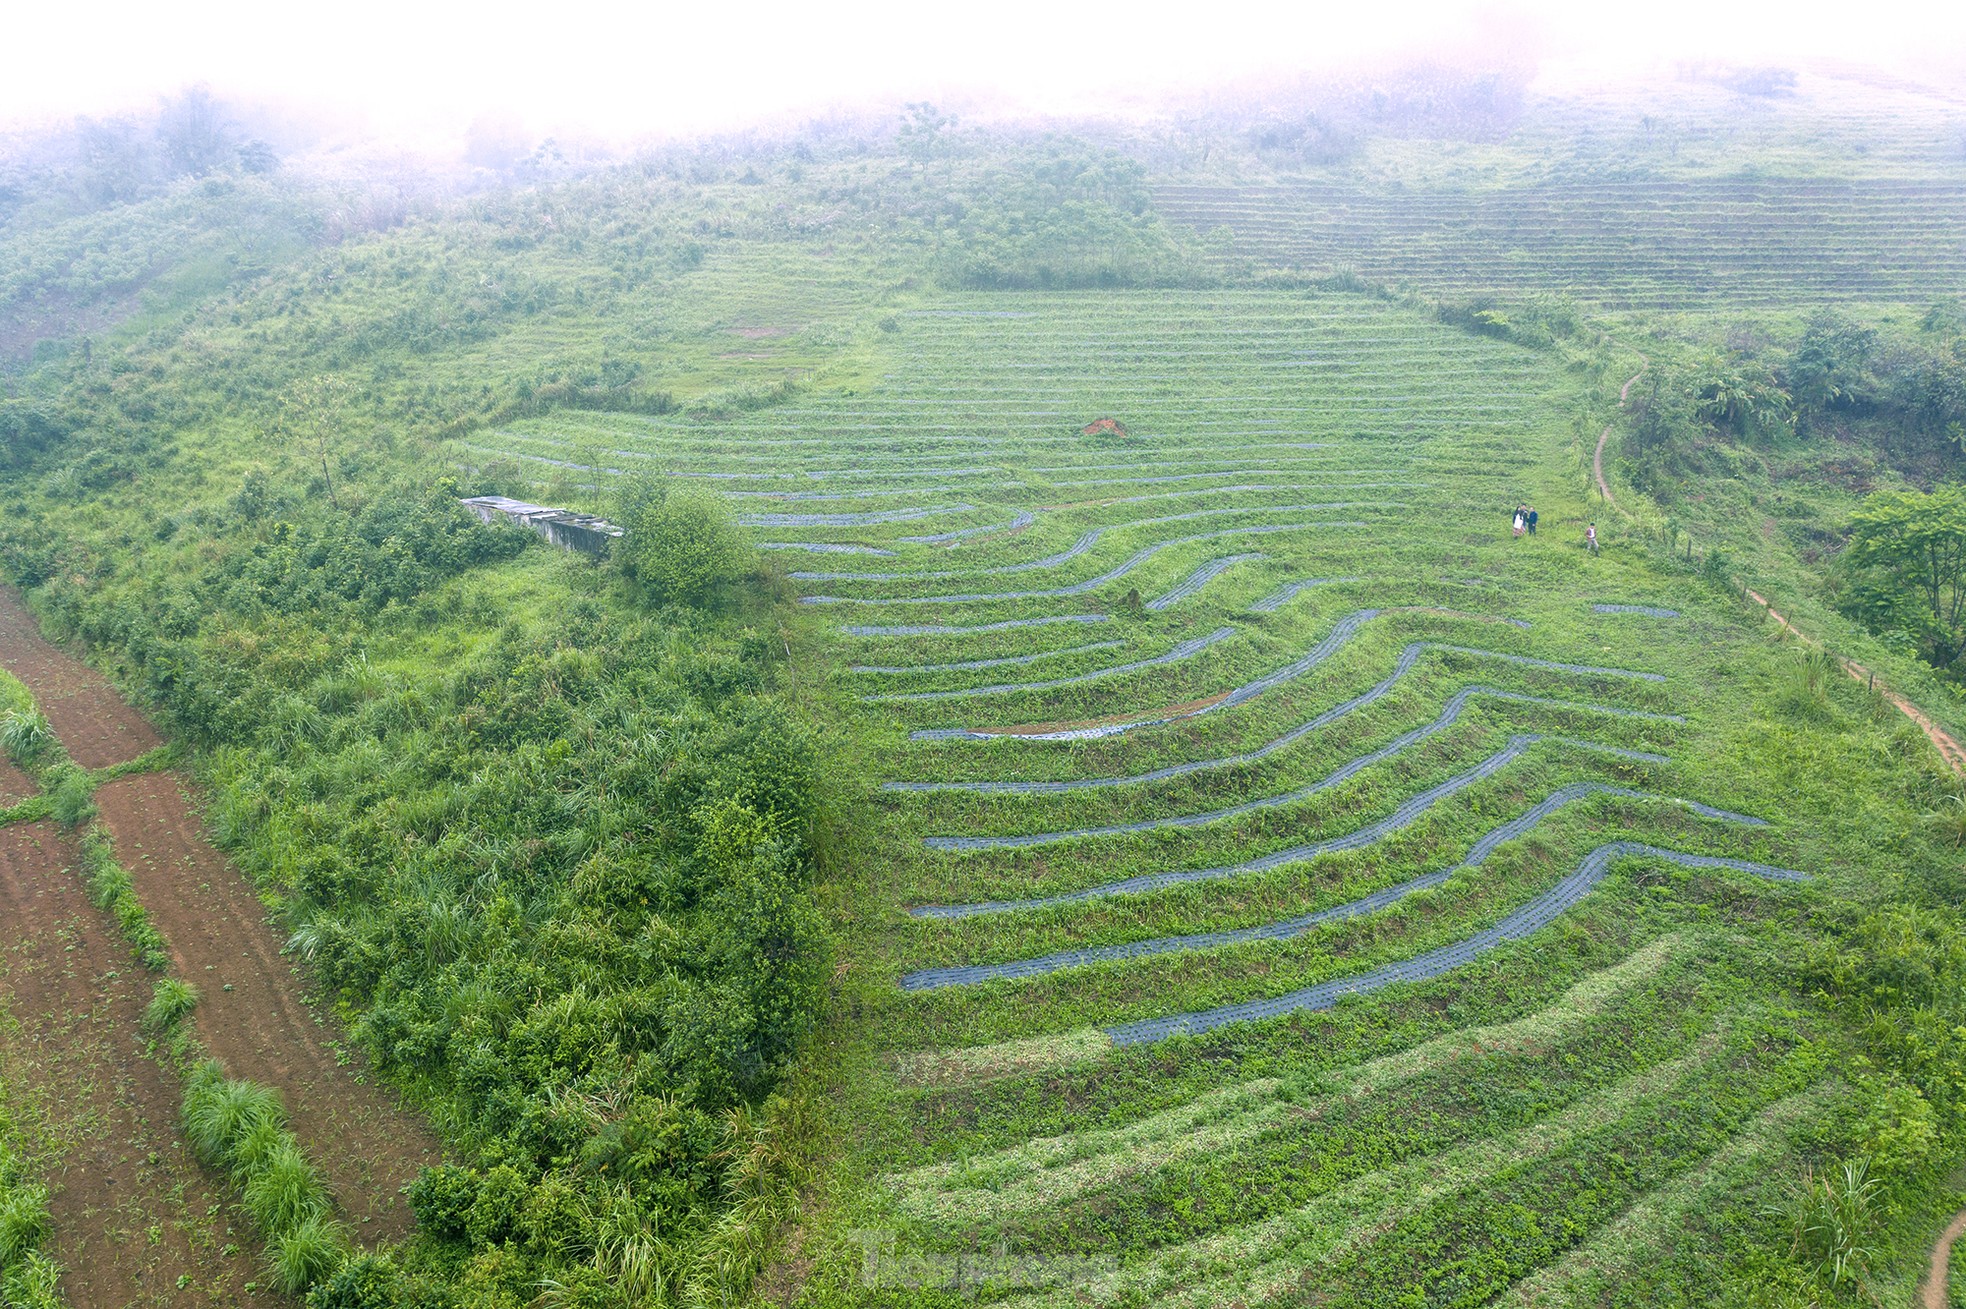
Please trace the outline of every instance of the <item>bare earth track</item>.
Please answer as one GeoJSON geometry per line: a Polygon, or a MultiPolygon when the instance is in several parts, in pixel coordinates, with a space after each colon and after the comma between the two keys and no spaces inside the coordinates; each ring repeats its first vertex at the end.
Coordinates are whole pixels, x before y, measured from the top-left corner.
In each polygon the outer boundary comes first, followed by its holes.
{"type": "Polygon", "coordinates": [[[0,1064],[12,1082],[34,1085],[62,1118],[50,1126],[65,1150],[49,1174],[53,1228],[51,1254],[62,1264],[64,1296],[73,1309],[121,1309],[125,1306],[278,1304],[271,1295],[246,1290],[259,1274],[248,1235],[224,1217],[225,1196],[199,1167],[177,1134],[179,1092],[174,1079],[141,1049],[137,1027],[149,981],[82,893],[75,851],[48,822],[0,827],[0,995],[14,1022],[0,1025],[0,1064]]]}
{"type": "Polygon", "coordinates": [[[127,762],[162,744],[156,730],[125,702],[103,675],[44,639],[16,589],[0,585],[0,662],[29,689],[71,758],[85,768],[96,769],[127,762]]]}
{"type": "Polygon", "coordinates": [[[332,1029],[301,1000],[305,982],[281,953],[281,942],[247,878],[208,843],[175,774],[151,773],[117,779],[99,789],[96,800],[120,861],[131,874],[139,898],[169,945],[173,971],[198,986],[201,997],[195,1018],[199,1036],[230,1073],[277,1087],[286,1102],[294,1130],[365,1243],[406,1234],[414,1223],[399,1192],[425,1165],[440,1161],[440,1147],[429,1127],[375,1086],[356,1080],[364,1065],[355,1052],[337,1053],[332,1029]]]}

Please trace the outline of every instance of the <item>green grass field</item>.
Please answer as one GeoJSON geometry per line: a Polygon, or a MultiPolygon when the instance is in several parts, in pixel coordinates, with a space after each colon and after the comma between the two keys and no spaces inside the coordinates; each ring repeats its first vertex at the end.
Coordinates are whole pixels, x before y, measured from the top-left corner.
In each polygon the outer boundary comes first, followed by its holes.
{"type": "MultiPolygon", "coordinates": [[[[821,1066],[844,1140],[826,1210],[828,1253],[811,1295],[938,1303],[976,1292],[1021,1303],[1484,1303],[1504,1292],[1546,1303],[1737,1297],[1781,1257],[1786,1228],[1769,1215],[1812,1138],[1851,1096],[1834,1036],[1808,1011],[1794,965],[1830,904],[1874,898],[1878,831],[1908,829],[1922,740],[1851,687],[1815,682],[1728,587],[1666,571],[1610,521],[1592,557],[1577,420],[1617,378],[1456,330],[1362,296],[1271,293],[946,296],[899,315],[879,344],[879,384],[720,422],[556,414],[472,438],[466,457],[511,456],[562,491],[651,467],[719,486],[801,595],[798,636],[864,798],[839,817],[835,859],[856,871],[839,913],[842,961],[821,1066]],[[1488,940],[1616,841],[1794,871],[1797,881],[1625,853],[1518,939],[1488,940]],[[1524,501],[1541,511],[1537,535],[1512,538],[1507,513],[1524,501]],[[1266,1001],[1284,1012],[1236,1022],[1214,1011],[1266,1001]],[[1085,437],[1079,427],[1111,414],[1131,436],[1085,437]],[[1160,1038],[1153,1020],[1183,1017],[1204,1033],[1160,1038]],[[1325,983],[1373,988],[1332,1002],[1325,983]]],[[[1912,836],[1906,878],[1940,857],[1912,836]]]]}

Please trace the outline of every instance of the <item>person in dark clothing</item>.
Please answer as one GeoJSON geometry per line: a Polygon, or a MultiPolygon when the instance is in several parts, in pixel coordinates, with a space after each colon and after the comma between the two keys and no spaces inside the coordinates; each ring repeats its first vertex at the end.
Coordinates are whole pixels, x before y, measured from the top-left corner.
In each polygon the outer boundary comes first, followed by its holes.
{"type": "Polygon", "coordinates": [[[1532,506],[1528,511],[1526,519],[1527,530],[1530,535],[1534,535],[1536,531],[1538,519],[1538,513],[1532,506]]]}

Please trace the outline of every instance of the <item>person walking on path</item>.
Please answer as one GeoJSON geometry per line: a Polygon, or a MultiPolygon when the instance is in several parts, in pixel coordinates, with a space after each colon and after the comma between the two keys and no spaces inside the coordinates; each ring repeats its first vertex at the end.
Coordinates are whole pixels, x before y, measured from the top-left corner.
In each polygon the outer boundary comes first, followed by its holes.
{"type": "Polygon", "coordinates": [[[1535,535],[1536,533],[1538,518],[1538,512],[1532,507],[1530,507],[1526,517],[1526,525],[1528,534],[1535,535]]]}
{"type": "Polygon", "coordinates": [[[1597,555],[1599,547],[1595,524],[1591,523],[1587,528],[1586,537],[1587,547],[1591,554],[1597,555]]]}

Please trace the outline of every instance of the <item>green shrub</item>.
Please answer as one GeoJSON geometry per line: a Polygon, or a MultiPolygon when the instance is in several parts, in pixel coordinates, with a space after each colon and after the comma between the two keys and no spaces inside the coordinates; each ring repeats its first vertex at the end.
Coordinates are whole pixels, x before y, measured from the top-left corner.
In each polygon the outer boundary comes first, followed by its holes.
{"type": "Polygon", "coordinates": [[[283,1294],[298,1297],[306,1294],[310,1288],[330,1277],[341,1265],[347,1253],[342,1229],[323,1213],[305,1215],[295,1226],[270,1235],[266,1257],[274,1284],[283,1294]]]}
{"type": "Polygon", "coordinates": [[[440,1165],[424,1169],[408,1189],[408,1200],[421,1228],[426,1234],[441,1239],[463,1239],[467,1236],[469,1220],[478,1196],[479,1182],[475,1171],[453,1165],[440,1165]]]}
{"type": "Polygon", "coordinates": [[[307,1309],[393,1309],[399,1302],[397,1294],[399,1275],[397,1268],[386,1256],[364,1253],[347,1259],[332,1275],[316,1283],[307,1296],[307,1309]]]}
{"type": "Polygon", "coordinates": [[[503,1241],[518,1233],[531,1188],[518,1171],[509,1165],[500,1164],[484,1174],[466,1224],[467,1235],[473,1246],[483,1246],[503,1241]]]}
{"type": "Polygon", "coordinates": [[[145,1030],[157,1033],[170,1033],[194,1010],[199,998],[196,988],[190,983],[174,978],[160,979],[155,986],[152,999],[147,1006],[142,1020],[145,1030]]]}
{"type": "Polygon", "coordinates": [[[748,569],[751,549],[737,528],[726,503],[712,493],[693,487],[675,487],[649,478],[632,484],[622,494],[622,513],[627,534],[618,547],[622,567],[660,601],[699,606],[748,569]]]}

